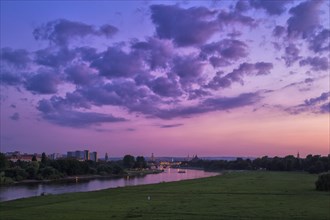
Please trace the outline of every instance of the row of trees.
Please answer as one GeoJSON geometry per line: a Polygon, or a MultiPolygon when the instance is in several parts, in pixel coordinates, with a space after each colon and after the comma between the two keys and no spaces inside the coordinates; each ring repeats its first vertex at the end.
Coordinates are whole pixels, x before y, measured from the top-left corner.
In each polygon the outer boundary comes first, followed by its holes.
{"type": "Polygon", "coordinates": [[[4,154],[0,152],[0,183],[9,183],[15,181],[19,181],[27,179],[38,180],[49,179],[47,180],[56,179],[60,179],[67,176],[82,175],[122,175],[126,173],[124,169],[141,168],[146,168],[147,164],[144,157],[140,156],[136,158],[130,155],[126,155],[122,161],[110,162],[100,161],[102,162],[86,161],[80,161],[70,158],[66,158],[54,160],[49,160],[43,152],[41,161],[39,163],[34,157],[31,162],[21,161],[13,162],[6,159],[4,154]]]}
{"type": "Polygon", "coordinates": [[[238,158],[234,161],[216,160],[194,160],[181,164],[184,166],[204,168],[206,170],[256,170],[261,169],[275,171],[306,171],[310,173],[318,173],[325,172],[330,170],[330,156],[309,155],[305,158],[297,158],[291,155],[282,158],[278,157],[271,158],[266,156],[260,158],[252,159],[254,160],[238,158]]]}

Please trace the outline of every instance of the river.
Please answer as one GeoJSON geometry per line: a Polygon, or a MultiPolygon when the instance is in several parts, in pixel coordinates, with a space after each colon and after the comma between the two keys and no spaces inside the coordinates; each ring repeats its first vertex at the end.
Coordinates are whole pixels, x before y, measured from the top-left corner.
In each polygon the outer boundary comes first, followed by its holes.
{"type": "Polygon", "coordinates": [[[144,176],[113,178],[102,178],[73,182],[57,183],[59,182],[44,183],[24,184],[20,184],[0,187],[0,201],[6,201],[36,196],[40,196],[42,193],[47,194],[59,194],[75,192],[84,192],[100,190],[110,188],[122,187],[126,186],[141,185],[165,182],[169,182],[190,179],[194,179],[219,175],[219,173],[213,172],[206,172],[202,170],[180,169],[181,171],[185,171],[185,173],[178,173],[179,169],[170,168],[159,174],[149,174],[144,176]]]}

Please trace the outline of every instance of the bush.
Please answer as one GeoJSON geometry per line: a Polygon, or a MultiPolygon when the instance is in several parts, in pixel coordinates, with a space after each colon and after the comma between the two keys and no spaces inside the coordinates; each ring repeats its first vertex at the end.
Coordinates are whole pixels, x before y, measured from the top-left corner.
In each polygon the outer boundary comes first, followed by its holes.
{"type": "Polygon", "coordinates": [[[318,179],[315,183],[316,187],[316,190],[323,191],[330,191],[330,172],[326,173],[324,173],[319,175],[318,179]]]}

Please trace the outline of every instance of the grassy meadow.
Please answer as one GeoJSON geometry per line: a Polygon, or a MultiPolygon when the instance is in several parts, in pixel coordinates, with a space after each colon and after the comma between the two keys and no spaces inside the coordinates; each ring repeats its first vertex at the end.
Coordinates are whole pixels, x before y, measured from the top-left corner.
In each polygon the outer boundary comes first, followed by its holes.
{"type": "Polygon", "coordinates": [[[330,219],[330,192],[316,192],[314,183],[318,176],[305,173],[283,172],[231,172],[220,176],[176,182],[139,186],[134,186],[91,192],[43,196],[0,203],[0,219],[6,220],[45,219],[49,220],[96,219],[197,219],[313,219],[330,219]]]}

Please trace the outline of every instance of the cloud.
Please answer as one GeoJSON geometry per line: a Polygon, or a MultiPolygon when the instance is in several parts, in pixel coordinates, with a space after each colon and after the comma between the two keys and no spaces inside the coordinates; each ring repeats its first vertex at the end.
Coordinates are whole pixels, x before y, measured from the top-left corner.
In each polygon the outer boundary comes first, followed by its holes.
{"type": "Polygon", "coordinates": [[[295,62],[301,58],[301,56],[299,56],[300,50],[293,44],[288,44],[290,45],[285,48],[285,56],[282,58],[284,59],[287,66],[289,67],[295,63],[295,62]]]}
{"type": "Polygon", "coordinates": [[[273,64],[272,63],[262,62],[258,62],[254,64],[248,63],[244,62],[246,63],[239,64],[241,65],[236,69],[224,76],[222,72],[218,72],[218,73],[209,83],[206,87],[209,88],[216,90],[220,88],[225,88],[230,87],[233,82],[238,82],[242,84],[243,84],[243,78],[244,76],[253,75],[265,75],[269,74],[271,69],[273,68],[273,64]]]}
{"type": "Polygon", "coordinates": [[[236,3],[235,7],[235,11],[242,12],[248,11],[250,8],[250,6],[249,1],[244,0],[240,0],[236,3]]]}
{"type": "Polygon", "coordinates": [[[330,92],[325,92],[323,93],[318,97],[305,100],[305,105],[308,106],[312,106],[317,104],[328,100],[330,96],[330,92]]]}
{"type": "Polygon", "coordinates": [[[168,97],[177,97],[182,95],[182,91],[181,91],[179,83],[174,79],[170,79],[165,77],[159,77],[154,80],[150,81],[148,84],[149,88],[155,93],[161,96],[168,97]]]}
{"type": "Polygon", "coordinates": [[[201,47],[201,57],[207,56],[209,55],[213,55],[213,62],[217,63],[214,64],[218,64],[217,62],[218,61],[214,60],[216,55],[220,55],[223,60],[238,60],[238,59],[246,57],[248,54],[248,46],[243,42],[238,40],[230,39],[225,39],[218,42],[214,42],[209,44],[207,44],[201,47]]]}
{"type": "Polygon", "coordinates": [[[159,38],[164,39],[173,39],[176,45],[181,46],[192,46],[204,44],[211,36],[219,30],[216,20],[212,20],[216,12],[208,9],[204,7],[194,7],[186,9],[183,9],[176,5],[153,5],[150,7],[151,11],[151,21],[155,24],[156,28],[156,33],[159,38]]]}
{"type": "Polygon", "coordinates": [[[18,121],[20,118],[19,112],[18,114],[17,112],[15,113],[11,116],[10,115],[10,119],[15,120],[13,121],[18,121]]]}
{"type": "Polygon", "coordinates": [[[301,3],[298,5],[290,9],[289,11],[292,16],[287,20],[288,30],[287,28],[288,34],[291,37],[303,36],[301,37],[306,38],[320,25],[319,14],[320,16],[320,9],[321,3],[324,1],[320,0],[310,0],[301,3]]]}
{"type": "Polygon", "coordinates": [[[29,52],[23,49],[19,49],[15,50],[11,48],[7,47],[3,48],[2,48],[0,53],[1,61],[5,61],[10,64],[16,67],[20,68],[22,67],[26,67],[27,65],[31,60],[29,54],[29,52]]]}
{"type": "Polygon", "coordinates": [[[179,56],[175,58],[174,57],[172,71],[177,74],[180,78],[180,81],[183,86],[187,86],[191,83],[198,82],[201,78],[204,69],[205,63],[201,62],[198,58],[191,55],[187,55],[189,56],[179,56]]]}
{"type": "Polygon", "coordinates": [[[171,61],[174,54],[174,47],[171,41],[170,40],[154,38],[148,38],[148,40],[144,42],[136,42],[132,44],[132,48],[140,53],[143,58],[143,59],[149,66],[151,70],[154,70],[158,68],[165,68],[169,66],[170,61],[171,61]]]}
{"type": "Polygon", "coordinates": [[[164,125],[161,125],[160,128],[170,128],[183,126],[185,124],[168,124],[164,125]]]}
{"type": "Polygon", "coordinates": [[[38,70],[40,71],[36,74],[32,76],[28,77],[25,83],[25,88],[30,91],[40,94],[53,94],[57,92],[57,87],[60,82],[60,80],[59,76],[55,73],[50,71],[44,70],[38,70]]]}
{"type": "Polygon", "coordinates": [[[60,19],[51,21],[44,24],[34,30],[33,34],[36,40],[46,40],[59,46],[67,46],[72,39],[82,38],[89,35],[94,36],[101,36],[110,37],[114,35],[118,30],[117,28],[111,25],[103,25],[98,29],[91,25],[88,25],[81,22],[70,21],[65,19],[60,19]]]}
{"type": "Polygon", "coordinates": [[[92,69],[90,69],[87,65],[82,63],[83,64],[76,64],[68,67],[65,71],[65,72],[67,75],[67,79],[77,85],[87,85],[93,82],[97,78],[96,73],[94,73],[92,69]]]}
{"type": "Polygon", "coordinates": [[[303,104],[302,104],[285,109],[285,111],[289,112],[291,114],[299,114],[305,112],[312,112],[318,114],[330,113],[329,112],[329,108],[330,106],[329,101],[328,103],[324,103],[327,102],[329,100],[330,94],[330,92],[324,92],[319,96],[314,98],[306,99],[303,104]]]}
{"type": "Polygon", "coordinates": [[[285,7],[287,4],[292,2],[294,0],[250,0],[250,5],[255,8],[258,9],[262,9],[266,10],[267,13],[271,15],[279,15],[283,14],[286,10],[286,7],[285,7]]]}
{"type": "Polygon", "coordinates": [[[91,63],[91,67],[96,68],[99,72],[99,74],[108,78],[121,77],[131,77],[139,73],[143,72],[143,64],[141,59],[138,54],[132,53],[127,53],[119,48],[109,47],[106,51],[102,53],[100,58],[95,60],[91,63]]]}
{"type": "Polygon", "coordinates": [[[314,36],[309,39],[309,49],[310,49],[316,53],[325,52],[329,52],[330,48],[330,30],[328,29],[321,29],[323,30],[319,32],[314,36]]]}
{"type": "Polygon", "coordinates": [[[182,117],[186,118],[191,116],[208,112],[217,111],[229,110],[241,107],[252,105],[258,102],[261,98],[258,93],[244,93],[234,97],[226,97],[210,98],[205,100],[198,104],[193,106],[183,107],[178,107],[176,108],[163,110],[159,109],[155,116],[164,119],[171,119],[179,117],[182,117]]]}
{"type": "Polygon", "coordinates": [[[308,57],[304,59],[299,62],[300,66],[304,66],[308,65],[311,66],[313,70],[318,71],[325,71],[329,69],[329,60],[325,57],[320,57],[314,56],[316,57],[308,57]]]}
{"type": "Polygon", "coordinates": [[[320,113],[330,113],[330,102],[326,103],[320,106],[320,113]]]}
{"type": "Polygon", "coordinates": [[[11,104],[10,107],[12,108],[16,108],[16,105],[15,104],[11,104]]]}
{"type": "Polygon", "coordinates": [[[1,70],[0,73],[0,79],[1,85],[16,86],[20,85],[22,83],[22,79],[21,76],[20,76],[16,74],[10,73],[3,70],[1,70]]]}
{"type": "Polygon", "coordinates": [[[75,51],[72,51],[66,48],[61,48],[57,50],[56,50],[49,48],[45,48],[47,49],[42,49],[35,52],[35,63],[41,65],[50,67],[59,68],[60,66],[64,66],[71,62],[72,60],[76,58],[76,56],[75,51]]]}
{"type": "Polygon", "coordinates": [[[83,112],[75,110],[70,109],[69,107],[57,102],[59,101],[55,96],[51,100],[47,100],[43,99],[44,100],[39,101],[37,108],[42,114],[42,117],[49,122],[63,126],[79,128],[84,127],[88,127],[92,125],[99,125],[103,123],[108,123],[123,122],[128,120],[120,117],[115,117],[110,114],[106,114],[93,112],[83,112]]]}
{"type": "Polygon", "coordinates": [[[256,20],[248,16],[242,15],[241,13],[237,12],[231,12],[221,11],[218,15],[218,20],[219,24],[221,27],[230,26],[238,24],[245,26],[252,27],[256,27],[257,25],[256,20]]]}
{"type": "Polygon", "coordinates": [[[278,37],[282,37],[286,32],[286,31],[285,27],[277,25],[273,30],[273,36],[278,37]]]}

